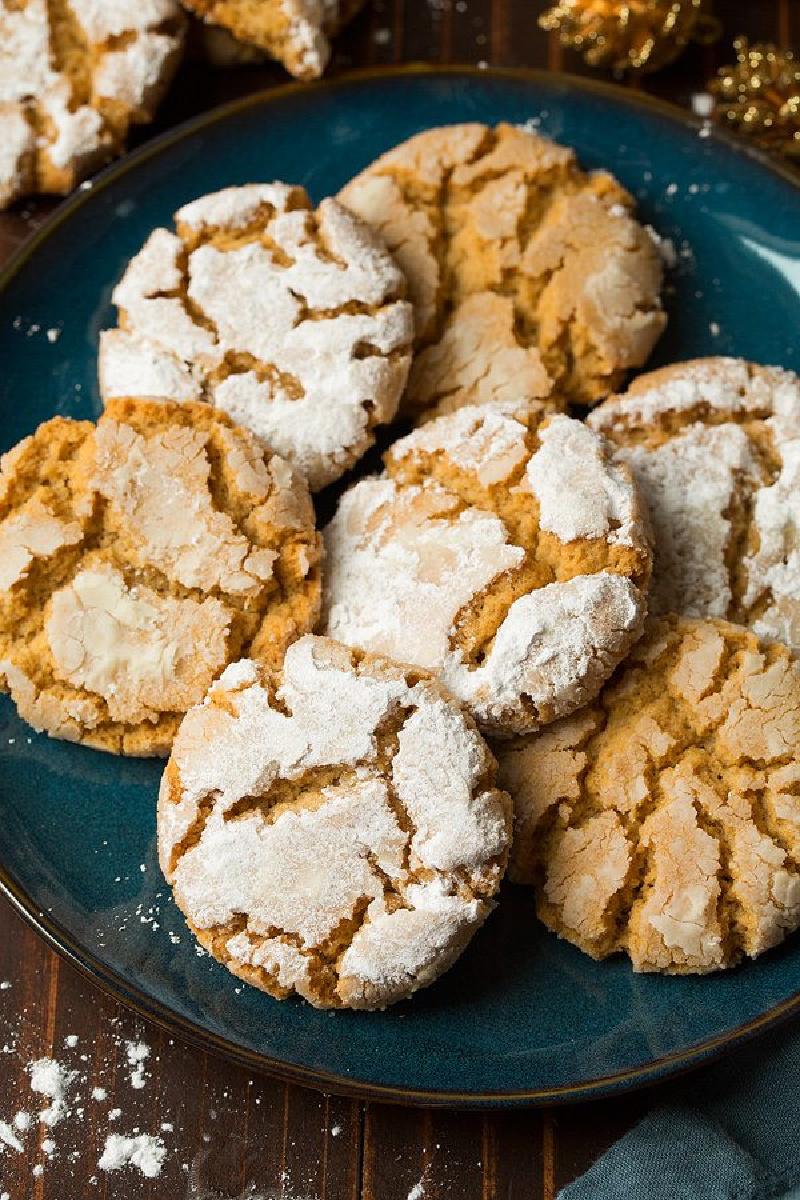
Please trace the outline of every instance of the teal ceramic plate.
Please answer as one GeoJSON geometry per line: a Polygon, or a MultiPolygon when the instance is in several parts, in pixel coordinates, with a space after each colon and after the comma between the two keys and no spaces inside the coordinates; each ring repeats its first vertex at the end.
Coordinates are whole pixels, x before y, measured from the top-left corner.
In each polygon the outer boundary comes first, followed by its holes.
{"type": "MultiPolygon", "coordinates": [[[[625,959],[596,963],[537,927],[529,893],[508,887],[497,911],[449,975],[410,1002],[380,1014],[323,1014],[299,1002],[279,1003],[243,985],[196,949],[158,871],[154,841],[158,762],[122,760],[32,734],[4,697],[0,701],[0,882],[14,903],[54,945],[123,999],[194,1040],[252,1065],[326,1087],[399,1100],[450,1104],[499,1105],[609,1093],[698,1062],[800,1005],[800,942],[796,937],[756,962],[721,976],[682,979],[633,975],[625,959]]],[[[800,191],[790,177],[672,110],[613,89],[562,77],[485,72],[405,70],[312,86],[294,86],[227,107],[143,148],[64,205],[6,272],[0,291],[0,444],[5,449],[54,413],[86,418],[99,412],[95,367],[97,332],[112,321],[109,293],[130,256],[184,201],[226,185],[277,178],[304,183],[316,200],[335,190],[380,152],[426,126],[462,121],[535,121],[542,130],[576,147],[584,166],[609,166],[636,195],[643,215],[677,250],[668,299],[670,324],[656,360],[729,352],[789,367],[796,366],[800,279],[800,191]]]]}

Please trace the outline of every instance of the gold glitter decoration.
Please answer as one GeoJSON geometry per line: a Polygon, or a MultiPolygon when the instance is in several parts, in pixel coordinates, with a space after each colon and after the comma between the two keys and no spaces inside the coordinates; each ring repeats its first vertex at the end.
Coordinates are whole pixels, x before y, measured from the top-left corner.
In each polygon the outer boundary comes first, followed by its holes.
{"type": "Polygon", "coordinates": [[[710,0],[629,0],[625,4],[608,0],[562,0],[540,15],[539,25],[546,30],[559,32],[561,45],[580,51],[589,65],[609,67],[615,70],[654,71],[673,61],[691,41],[707,44],[717,39],[721,32],[720,22],[710,14],[710,0]]]}
{"type": "Polygon", "coordinates": [[[741,37],[734,41],[737,58],[736,64],[722,67],[709,87],[715,98],[714,118],[721,124],[751,136],[763,147],[800,160],[800,65],[790,50],[782,50],[771,44],[749,44],[747,38],[741,37]]]}

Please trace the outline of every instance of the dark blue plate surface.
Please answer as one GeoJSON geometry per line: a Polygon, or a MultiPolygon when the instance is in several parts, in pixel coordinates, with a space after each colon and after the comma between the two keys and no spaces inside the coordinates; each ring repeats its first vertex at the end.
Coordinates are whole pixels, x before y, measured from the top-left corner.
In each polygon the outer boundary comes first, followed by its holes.
{"type": "MultiPolygon", "coordinates": [[[[625,959],[596,963],[537,927],[529,893],[507,887],[497,912],[448,976],[418,997],[383,1014],[323,1014],[300,1002],[279,1003],[241,984],[207,956],[199,955],[158,871],[153,838],[159,762],[122,760],[32,734],[5,698],[0,701],[0,882],[9,896],[54,944],[123,998],[189,1037],[252,1064],[325,1086],[410,1101],[487,1105],[597,1094],[634,1085],[700,1060],[800,1005],[800,943],[796,937],[760,960],[724,975],[701,978],[635,977],[625,959]]],[[[296,86],[238,103],[148,145],[63,206],[6,273],[0,292],[0,444],[5,449],[55,412],[83,418],[99,412],[95,357],[98,330],[111,323],[110,288],[149,232],[192,197],[228,185],[277,178],[305,184],[316,201],[336,189],[380,152],[426,126],[463,121],[537,121],[543,131],[576,147],[585,167],[608,166],[637,195],[644,220],[673,242],[677,257],[668,295],[670,329],[658,348],[656,362],[711,353],[730,353],[794,367],[800,311],[800,191],[787,174],[668,108],[618,90],[561,77],[488,72],[407,70],[312,86],[296,86]]]]}

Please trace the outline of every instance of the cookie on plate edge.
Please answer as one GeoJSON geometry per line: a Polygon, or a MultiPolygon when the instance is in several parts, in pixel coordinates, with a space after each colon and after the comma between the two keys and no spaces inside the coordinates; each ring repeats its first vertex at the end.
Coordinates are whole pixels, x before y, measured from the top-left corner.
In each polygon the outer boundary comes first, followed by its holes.
{"type": "Polygon", "coordinates": [[[138,755],[167,754],[183,714],[202,699],[211,682],[227,664],[246,654],[277,667],[290,641],[314,627],[320,607],[320,547],[308,488],[283,459],[265,452],[252,435],[209,407],[119,399],[111,402],[97,424],[54,417],[4,456],[0,473],[0,685],[10,693],[22,717],[40,731],[112,752],[138,755]]]}

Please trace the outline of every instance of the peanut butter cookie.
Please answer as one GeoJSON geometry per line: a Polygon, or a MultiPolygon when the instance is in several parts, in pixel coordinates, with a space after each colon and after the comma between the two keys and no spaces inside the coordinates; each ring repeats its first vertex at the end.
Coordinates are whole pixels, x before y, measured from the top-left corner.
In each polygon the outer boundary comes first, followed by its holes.
{"type": "Polygon", "coordinates": [[[103,398],[132,394],[180,400],[203,399],[229,414],[304,473],[313,491],[324,487],[352,466],[373,442],[375,426],[393,419],[408,374],[414,321],[401,272],[365,225],[334,201],[324,200],[315,214],[303,188],[272,184],[230,188],[194,201],[176,213],[177,234],[158,228],[132,261],[112,296],[120,312],[120,329],[103,332],[100,343],[100,385],[103,398]]]}
{"type": "Polygon", "coordinates": [[[363,0],[259,0],[255,3],[251,0],[181,0],[185,8],[210,23],[228,31],[241,43],[257,48],[282,63],[289,73],[300,79],[316,78],[322,75],[330,56],[329,39],[336,35],[356,14],[363,5],[363,0]]]}
{"type": "Polygon", "coordinates": [[[605,441],[581,423],[561,414],[546,418],[534,409],[496,404],[469,408],[436,419],[397,443],[386,453],[386,477],[360,481],[345,494],[327,531],[326,605],[328,633],[347,643],[434,671],[468,707],[484,729],[501,735],[534,730],[591,700],[642,631],[651,554],[629,469],[615,462],[605,441]]]}
{"type": "Polygon", "coordinates": [[[656,549],[651,609],[655,613],[678,612],[697,617],[721,617],[751,627],[758,635],[778,640],[800,652],[800,378],[789,372],[732,359],[712,358],[674,365],[638,378],[625,395],[609,400],[592,414],[589,423],[619,446],[619,454],[631,467],[647,502],[654,527],[656,549]]]}
{"type": "Polygon", "coordinates": [[[582,173],[571,150],[511,125],[466,124],[427,130],[386,153],[343,188],[338,199],[379,231],[406,275],[416,315],[417,353],[403,404],[408,415],[521,395],[594,404],[619,386],[629,368],[643,364],[666,323],[659,296],[662,279],[662,261],[651,237],[632,217],[633,200],[609,173],[582,173]]]}
{"type": "Polygon", "coordinates": [[[676,973],[709,972],[757,955],[780,942],[800,924],[800,668],[784,646],[760,643],[750,631],[728,623],[669,616],[653,622],[630,658],[594,704],[535,737],[499,746],[500,782],[514,798],[516,825],[510,877],[537,886],[537,911],[546,925],[597,959],[624,950],[637,970],[676,973]]]}
{"type": "Polygon", "coordinates": [[[130,124],[149,122],[178,61],[182,45],[184,20],[177,0],[0,0],[0,208],[28,193],[67,193],[100,163],[123,149],[130,124]]]}
{"type": "Polygon", "coordinates": [[[181,726],[162,782],[158,810],[158,841],[161,866],[197,939],[235,974],[280,999],[296,992],[318,1007],[382,1008],[432,982],[455,960],[490,911],[506,864],[511,822],[510,798],[494,787],[495,761],[473,724],[451,697],[424,675],[321,638],[305,637],[288,648],[282,673],[272,673],[247,660],[228,667],[203,704],[191,710],[181,726]]]}
{"type": "Polygon", "coordinates": [[[226,665],[246,653],[277,668],[289,642],[312,628],[320,607],[319,546],[308,488],[283,459],[264,452],[253,436],[207,406],[114,400],[97,425],[55,417],[3,457],[0,472],[0,686],[9,691],[25,721],[52,735],[121,754],[167,754],[181,718],[226,665]]]}

